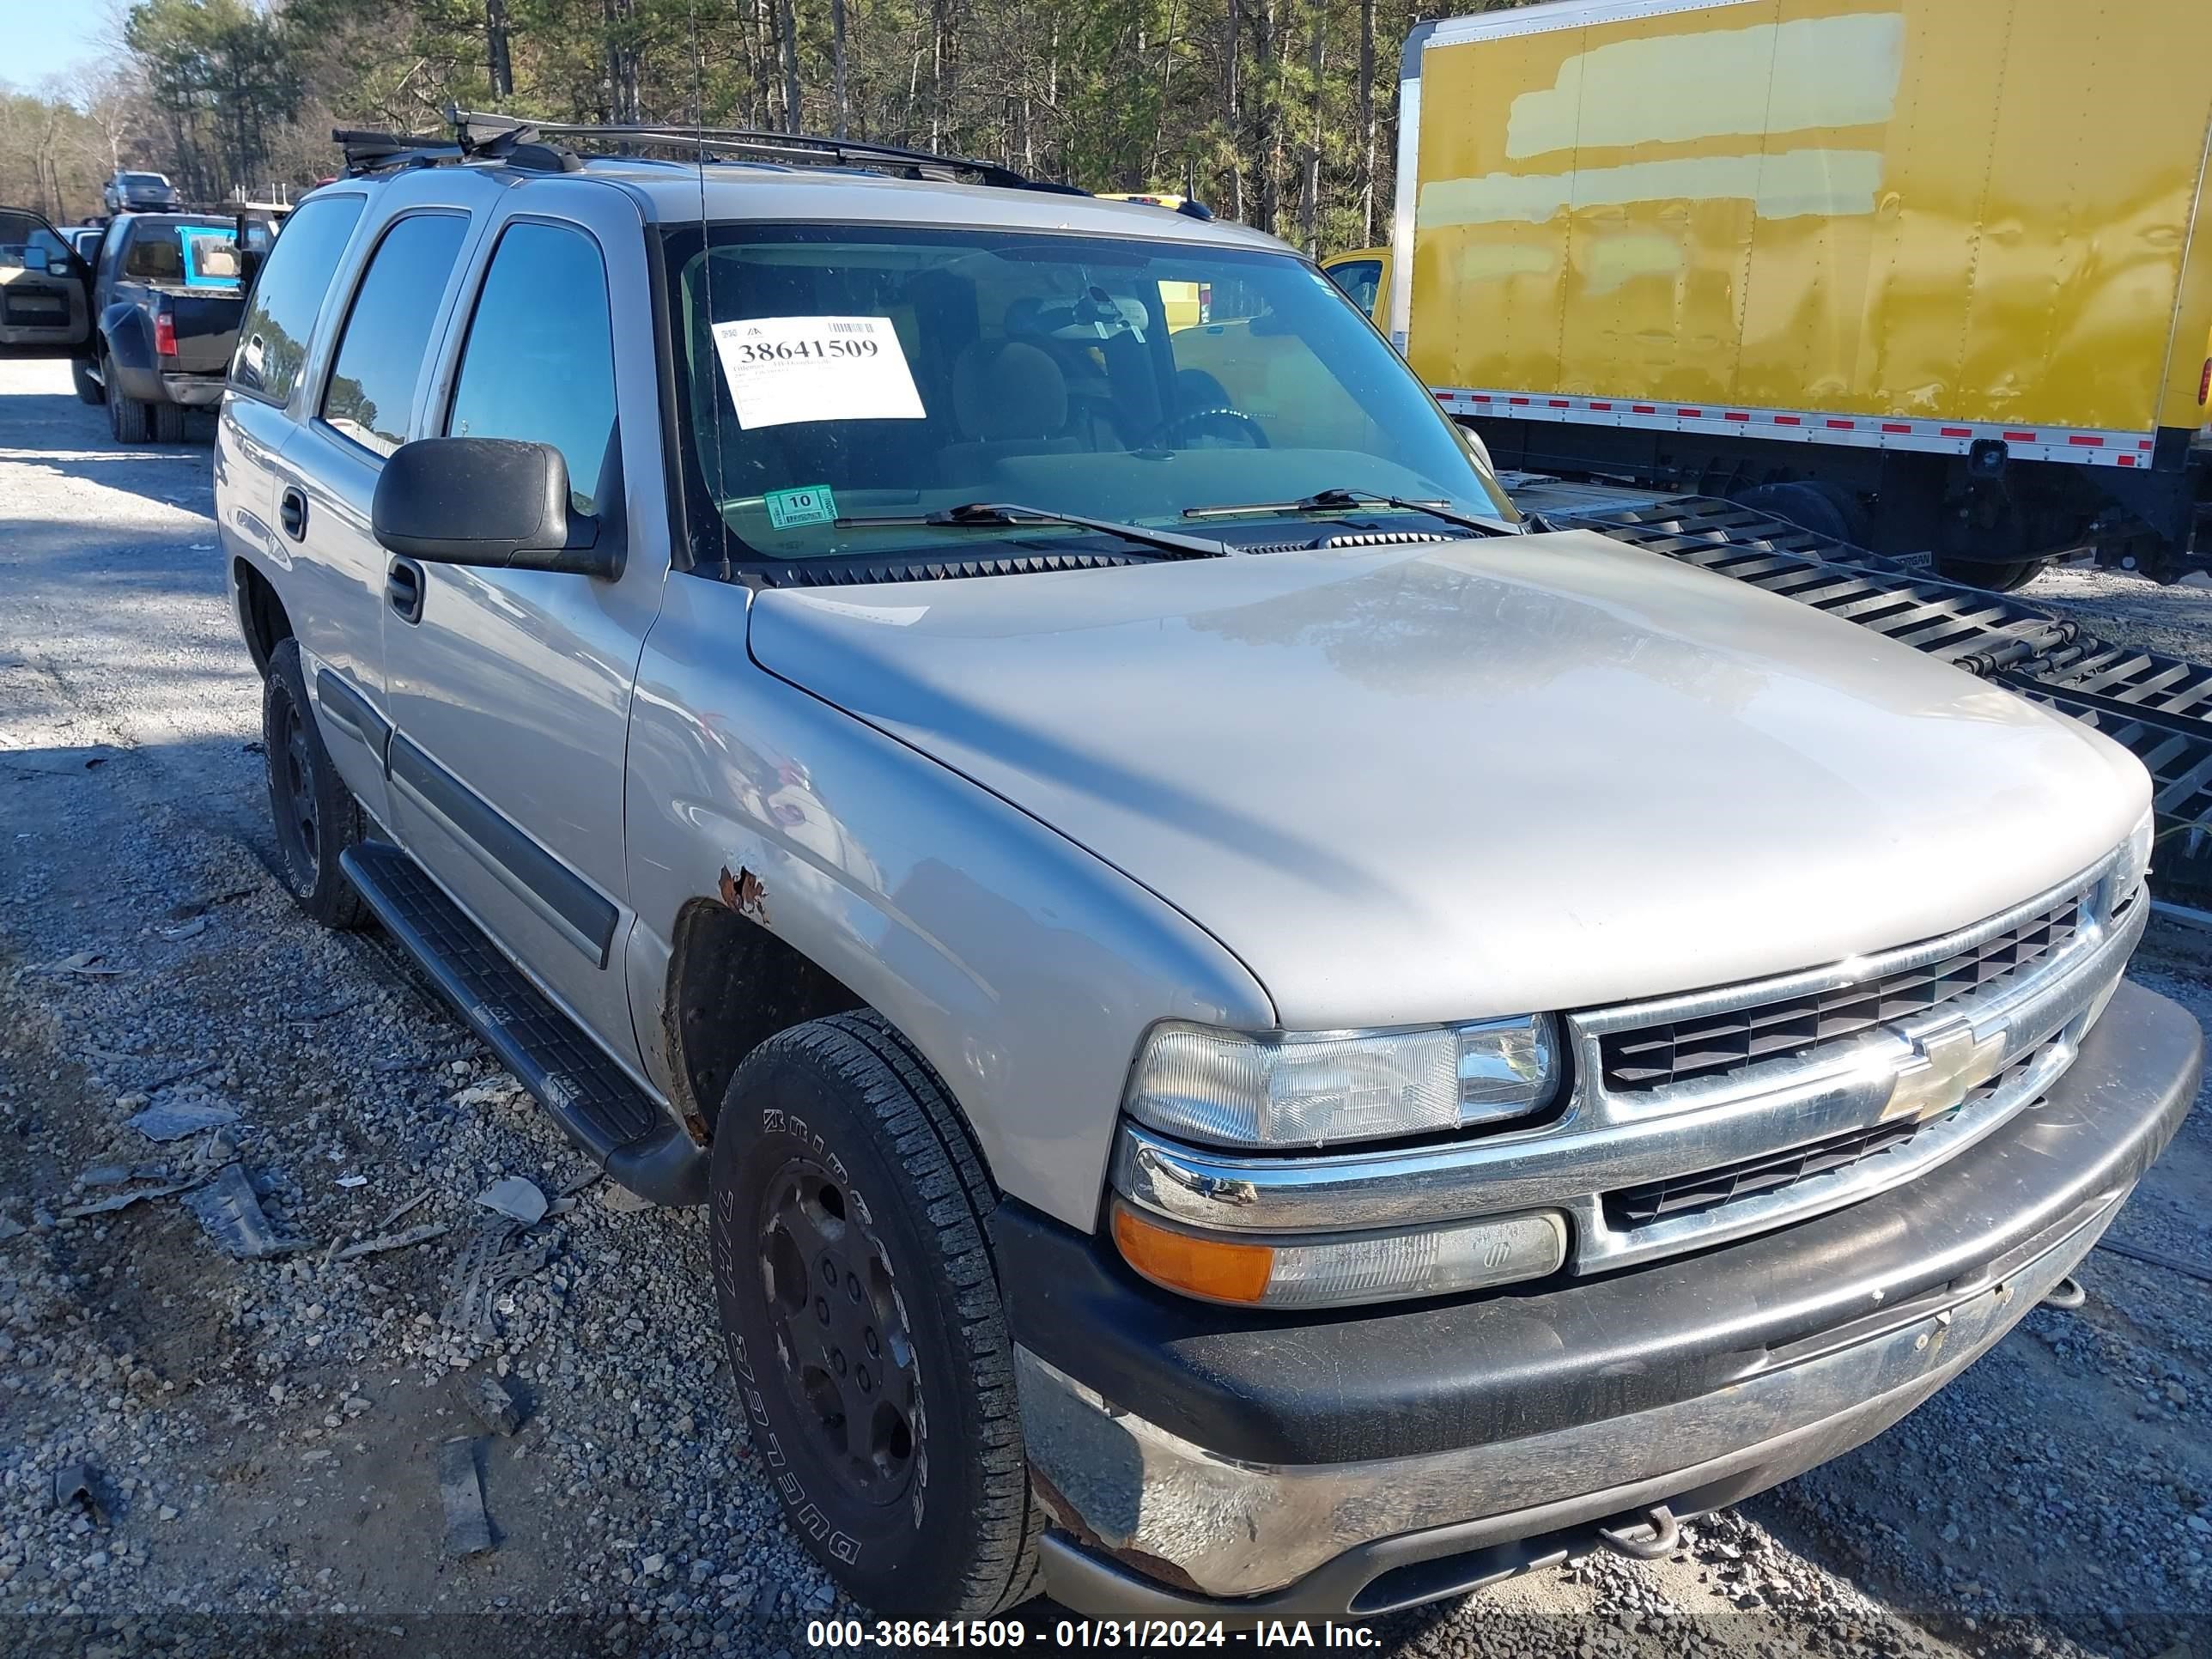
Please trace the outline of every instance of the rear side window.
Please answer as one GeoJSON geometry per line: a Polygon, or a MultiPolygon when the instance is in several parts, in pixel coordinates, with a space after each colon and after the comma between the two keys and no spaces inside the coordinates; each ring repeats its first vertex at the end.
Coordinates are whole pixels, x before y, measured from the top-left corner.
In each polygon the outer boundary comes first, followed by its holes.
{"type": "Polygon", "coordinates": [[[449,435],[507,438],[548,443],[561,452],[568,465],[573,506],[580,514],[595,513],[616,415],[610,304],[604,264],[596,244],[579,231],[526,222],[513,226],[502,235],[489,267],[469,331],[447,428],[449,435]]]}
{"type": "Polygon", "coordinates": [[[469,226],[465,217],[441,214],[403,217],[385,234],[360,285],[343,328],[319,413],[332,428],[380,455],[389,455],[404,441],[412,399],[433,324],[469,226]]]}
{"type": "Polygon", "coordinates": [[[258,274],[231,370],[230,385],[251,395],[281,406],[287,403],[302,368],[309,340],[334,271],[365,204],[362,196],[338,196],[311,200],[295,211],[258,274]]]}

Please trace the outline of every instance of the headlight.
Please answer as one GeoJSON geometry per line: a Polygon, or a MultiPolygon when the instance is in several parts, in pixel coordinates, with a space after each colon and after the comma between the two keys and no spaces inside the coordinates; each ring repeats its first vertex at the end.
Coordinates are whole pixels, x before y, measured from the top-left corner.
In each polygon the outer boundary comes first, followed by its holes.
{"type": "Polygon", "coordinates": [[[1556,1088],[1559,1047],[1553,1021],[1544,1015],[1372,1034],[1296,1034],[1251,1036],[1174,1022],[1153,1028],[1133,1073],[1124,1106],[1133,1117],[1159,1130],[1216,1144],[1259,1147],[1310,1146],[1442,1132],[1526,1116],[1547,1103],[1556,1088]]]}
{"type": "Polygon", "coordinates": [[[2111,898],[2106,907],[2108,915],[2137,890],[2148,874],[2154,836],[2154,811],[2148,808],[2130,835],[2112,877],[2111,898]]]}

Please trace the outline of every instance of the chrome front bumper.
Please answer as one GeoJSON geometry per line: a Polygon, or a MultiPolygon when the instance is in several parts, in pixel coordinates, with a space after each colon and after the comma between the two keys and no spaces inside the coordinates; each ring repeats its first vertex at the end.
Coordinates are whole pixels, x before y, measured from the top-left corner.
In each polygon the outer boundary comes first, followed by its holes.
{"type": "Polygon", "coordinates": [[[1054,1524],[1047,1541],[1048,1590],[1071,1607],[1103,1616],[1344,1617],[1452,1593],[1595,1540],[1594,1528],[1663,1503],[1686,1515],[1727,1504],[1845,1451],[1892,1425],[1994,1344],[2081,1261],[2179,1126],[2196,1095],[2203,1040],[2193,1018],[2165,1000],[2129,986],[2083,1044],[2081,1060],[2044,1101],[1922,1181],[1789,1229],[1700,1255],[1528,1295],[1492,1297],[1316,1327],[1176,1305],[1103,1269],[1085,1283],[1066,1273],[1049,1297],[1011,1286],[1019,1401],[1035,1488],[1054,1524]]]}

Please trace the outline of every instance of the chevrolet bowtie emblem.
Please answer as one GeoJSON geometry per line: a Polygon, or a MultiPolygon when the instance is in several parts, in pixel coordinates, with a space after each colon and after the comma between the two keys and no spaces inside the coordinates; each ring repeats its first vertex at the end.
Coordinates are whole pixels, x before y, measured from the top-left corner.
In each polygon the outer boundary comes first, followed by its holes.
{"type": "Polygon", "coordinates": [[[1916,1042],[1917,1056],[1898,1073],[1880,1120],[1886,1122],[1905,1117],[1923,1121],[1946,1114],[1960,1105],[1969,1092],[1996,1074],[2004,1064],[2008,1035],[2002,1028],[1978,1041],[1971,1027],[1962,1024],[1921,1037],[1916,1042]]]}

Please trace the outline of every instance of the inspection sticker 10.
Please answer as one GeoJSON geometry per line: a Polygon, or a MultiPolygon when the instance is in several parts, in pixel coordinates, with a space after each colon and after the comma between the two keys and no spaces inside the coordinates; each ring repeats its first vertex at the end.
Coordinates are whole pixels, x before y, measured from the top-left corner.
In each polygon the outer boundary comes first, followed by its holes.
{"type": "Polygon", "coordinates": [[[712,331],[740,426],[747,430],[791,423],[846,420],[925,418],[923,406],[895,328],[889,319],[878,317],[783,317],[716,322],[712,331]]]}
{"type": "Polygon", "coordinates": [[[768,492],[763,499],[773,528],[781,530],[814,525],[835,523],[836,513],[832,489],[823,485],[768,492]]]}

